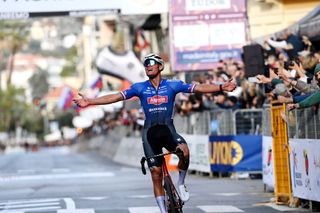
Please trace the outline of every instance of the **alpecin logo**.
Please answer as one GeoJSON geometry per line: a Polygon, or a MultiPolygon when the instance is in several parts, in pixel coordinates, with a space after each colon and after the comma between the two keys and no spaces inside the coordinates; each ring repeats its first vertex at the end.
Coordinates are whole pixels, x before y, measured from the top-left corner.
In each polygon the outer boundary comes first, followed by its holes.
{"type": "Polygon", "coordinates": [[[162,103],[167,103],[168,101],[168,96],[163,96],[155,95],[157,96],[150,97],[147,99],[148,103],[148,104],[159,105],[164,104],[162,103]]]}

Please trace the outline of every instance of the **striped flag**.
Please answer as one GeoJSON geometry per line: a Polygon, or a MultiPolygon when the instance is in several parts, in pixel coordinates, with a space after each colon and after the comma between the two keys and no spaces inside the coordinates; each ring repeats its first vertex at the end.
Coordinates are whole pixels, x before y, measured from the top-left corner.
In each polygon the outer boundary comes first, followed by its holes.
{"type": "Polygon", "coordinates": [[[74,95],[69,87],[65,86],[63,89],[63,90],[59,99],[58,106],[58,108],[63,110],[65,111],[72,105],[72,101],[74,97],[74,95]]]}

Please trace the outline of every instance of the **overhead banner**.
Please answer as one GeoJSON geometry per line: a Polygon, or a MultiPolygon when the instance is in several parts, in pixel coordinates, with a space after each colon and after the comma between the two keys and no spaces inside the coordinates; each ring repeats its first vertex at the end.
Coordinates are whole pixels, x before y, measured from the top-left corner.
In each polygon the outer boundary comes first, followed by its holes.
{"type": "Polygon", "coordinates": [[[304,139],[289,139],[290,151],[290,164],[293,196],[296,197],[320,202],[320,144],[320,140],[304,139]]]}
{"type": "Polygon", "coordinates": [[[246,44],[247,39],[246,32],[247,27],[246,6],[245,0],[204,1],[184,0],[174,1],[176,0],[170,0],[170,36],[172,41],[170,45],[171,49],[171,61],[173,66],[173,70],[178,71],[183,71],[206,70],[214,68],[218,64],[219,60],[232,58],[237,60],[241,60],[241,52],[242,46],[246,44]]]}
{"type": "Polygon", "coordinates": [[[262,171],[262,136],[256,135],[231,135],[229,136],[209,136],[209,153],[210,159],[211,171],[216,172],[231,172],[254,171],[262,171]]]}
{"type": "Polygon", "coordinates": [[[75,16],[98,15],[102,15],[118,13],[125,15],[148,14],[168,13],[168,2],[161,0],[117,0],[113,1],[107,0],[0,0],[0,19],[25,19],[30,17],[51,16],[59,16],[66,15],[75,16]]]}

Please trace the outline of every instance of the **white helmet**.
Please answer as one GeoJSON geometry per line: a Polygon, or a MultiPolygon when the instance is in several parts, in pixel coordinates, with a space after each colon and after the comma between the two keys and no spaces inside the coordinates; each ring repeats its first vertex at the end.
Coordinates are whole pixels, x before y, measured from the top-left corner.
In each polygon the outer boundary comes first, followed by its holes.
{"type": "Polygon", "coordinates": [[[143,63],[145,66],[145,62],[148,60],[152,60],[151,59],[156,61],[156,62],[162,66],[163,67],[159,70],[162,71],[164,68],[164,62],[162,58],[158,55],[153,53],[150,54],[146,56],[145,57],[143,63]]]}

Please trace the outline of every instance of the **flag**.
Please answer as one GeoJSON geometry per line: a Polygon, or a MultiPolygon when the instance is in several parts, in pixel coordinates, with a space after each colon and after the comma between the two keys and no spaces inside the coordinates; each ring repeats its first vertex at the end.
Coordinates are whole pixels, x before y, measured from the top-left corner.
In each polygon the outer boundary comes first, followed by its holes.
{"type": "Polygon", "coordinates": [[[135,46],[135,50],[137,51],[141,51],[146,48],[150,46],[150,44],[145,37],[143,30],[139,29],[136,32],[136,36],[135,41],[136,39],[135,46]]]}
{"type": "Polygon", "coordinates": [[[100,75],[99,77],[89,84],[89,88],[93,89],[98,88],[98,89],[102,89],[103,85],[102,78],[100,75]]]}
{"type": "Polygon", "coordinates": [[[63,110],[65,111],[72,105],[72,101],[74,97],[74,95],[69,87],[65,86],[62,91],[61,95],[59,99],[58,106],[58,108],[63,110]]]}

